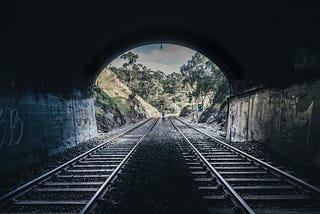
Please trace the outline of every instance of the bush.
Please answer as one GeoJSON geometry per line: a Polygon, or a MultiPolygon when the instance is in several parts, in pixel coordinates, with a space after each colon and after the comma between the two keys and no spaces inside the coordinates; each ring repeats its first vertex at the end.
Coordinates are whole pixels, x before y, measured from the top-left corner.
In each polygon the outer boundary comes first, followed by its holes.
{"type": "Polygon", "coordinates": [[[191,106],[184,106],[181,111],[179,115],[181,117],[185,117],[189,115],[192,111],[190,107],[191,106]]]}

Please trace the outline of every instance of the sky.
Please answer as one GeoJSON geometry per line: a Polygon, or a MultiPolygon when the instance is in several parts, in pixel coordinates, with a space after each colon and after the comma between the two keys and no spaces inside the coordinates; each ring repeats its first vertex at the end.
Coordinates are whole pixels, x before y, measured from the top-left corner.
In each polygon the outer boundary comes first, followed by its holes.
{"type": "MultiPolygon", "coordinates": [[[[153,44],[149,45],[141,46],[140,47],[130,50],[135,53],[139,56],[137,63],[140,63],[155,71],[160,70],[167,74],[175,72],[180,72],[180,66],[186,63],[191,57],[196,52],[193,50],[182,46],[170,44],[162,44],[162,49],[160,49],[160,44],[153,44]]],[[[118,56],[115,60],[110,63],[113,66],[117,67],[121,67],[125,61],[118,56]]]]}

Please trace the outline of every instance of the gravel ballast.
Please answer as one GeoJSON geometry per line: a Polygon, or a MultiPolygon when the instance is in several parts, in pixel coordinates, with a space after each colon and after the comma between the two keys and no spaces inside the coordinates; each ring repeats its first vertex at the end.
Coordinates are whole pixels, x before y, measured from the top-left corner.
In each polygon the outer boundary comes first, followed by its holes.
{"type": "Polygon", "coordinates": [[[198,193],[196,185],[184,160],[178,144],[182,139],[178,132],[172,126],[168,120],[164,121],[159,120],[158,123],[136,150],[135,154],[125,167],[112,186],[109,192],[105,195],[104,199],[95,210],[95,213],[105,213],[107,209],[109,213],[205,213],[205,209],[198,193]]]}
{"type": "MultiPolygon", "coordinates": [[[[167,118],[165,121],[160,120],[138,147],[136,151],[112,185],[109,191],[99,203],[94,212],[97,213],[114,213],[207,213],[207,206],[202,199],[196,185],[183,157],[182,152],[178,144],[184,141],[179,133],[175,130],[167,118]]],[[[0,181],[1,195],[45,173],[66,162],[126,130],[138,124],[133,124],[123,128],[112,131],[108,133],[100,133],[98,137],[91,139],[61,153],[49,158],[48,161],[28,169],[13,172],[0,176],[0,181]]],[[[279,167],[286,171],[315,185],[319,185],[320,181],[320,173],[311,168],[297,164],[277,153],[265,144],[258,142],[246,142],[244,143],[232,143],[231,145],[267,162],[272,162],[272,165],[279,167]]],[[[201,127],[202,130],[209,134],[214,133],[214,130],[207,127],[201,127]]],[[[189,133],[189,137],[195,140],[204,138],[195,134],[189,133]]],[[[75,199],[79,196],[75,194],[75,199]]]]}
{"type": "Polygon", "coordinates": [[[3,174],[0,174],[0,196],[1,196],[28,182],[63,164],[68,161],[91,149],[100,144],[105,142],[115,136],[143,122],[143,120],[135,124],[131,124],[121,127],[123,128],[113,130],[107,133],[99,133],[97,137],[91,139],[81,143],[74,147],[68,149],[58,154],[52,156],[48,158],[49,159],[41,163],[36,165],[30,166],[27,168],[18,170],[3,174]]]}
{"type": "Polygon", "coordinates": [[[320,170],[317,170],[315,167],[301,164],[290,159],[280,154],[263,142],[257,142],[253,141],[247,142],[226,142],[221,131],[216,131],[214,127],[210,127],[209,125],[205,124],[199,124],[191,123],[185,119],[181,119],[184,121],[198,128],[206,133],[223,141],[257,158],[262,159],[266,162],[271,162],[274,167],[279,167],[283,170],[288,172],[293,175],[315,186],[320,187],[320,170]]]}

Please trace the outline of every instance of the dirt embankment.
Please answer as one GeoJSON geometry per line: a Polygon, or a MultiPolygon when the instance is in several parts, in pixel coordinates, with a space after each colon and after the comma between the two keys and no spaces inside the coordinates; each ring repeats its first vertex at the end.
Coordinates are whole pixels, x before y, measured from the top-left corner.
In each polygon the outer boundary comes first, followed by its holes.
{"type": "Polygon", "coordinates": [[[94,87],[95,107],[95,111],[98,129],[101,132],[106,132],[114,128],[119,127],[123,125],[137,122],[145,118],[157,116],[160,114],[155,108],[146,102],[140,97],[137,95],[132,94],[131,90],[127,86],[120,82],[116,75],[111,71],[107,69],[104,69],[99,76],[94,87]]]}

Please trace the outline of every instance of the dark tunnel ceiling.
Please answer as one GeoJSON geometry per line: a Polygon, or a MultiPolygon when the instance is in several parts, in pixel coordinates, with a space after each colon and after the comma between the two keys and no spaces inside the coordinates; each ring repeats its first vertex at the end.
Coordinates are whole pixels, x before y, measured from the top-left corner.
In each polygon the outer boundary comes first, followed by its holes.
{"type": "Polygon", "coordinates": [[[0,61],[2,72],[2,80],[14,82],[16,89],[33,88],[37,90],[58,91],[68,91],[70,87],[82,89],[90,87],[104,64],[126,50],[144,44],[158,42],[166,42],[184,45],[204,54],[220,66],[230,81],[235,93],[239,93],[244,90],[265,85],[278,86],[319,78],[320,50],[320,18],[319,7],[311,2],[275,1],[256,2],[224,1],[189,2],[183,1],[143,1],[139,2],[133,1],[124,2],[94,1],[87,2],[71,1],[12,1],[0,7],[1,32],[0,37],[0,61]]]}

